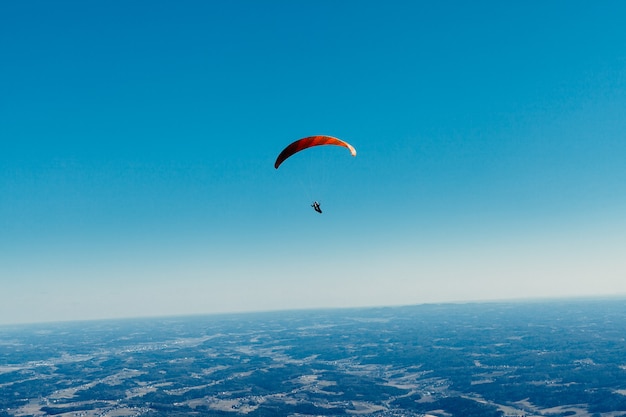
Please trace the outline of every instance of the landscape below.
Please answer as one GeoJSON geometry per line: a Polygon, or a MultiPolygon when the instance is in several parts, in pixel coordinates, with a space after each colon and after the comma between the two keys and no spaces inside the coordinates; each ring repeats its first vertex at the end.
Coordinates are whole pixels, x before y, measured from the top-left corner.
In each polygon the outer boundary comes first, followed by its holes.
{"type": "Polygon", "coordinates": [[[445,304],[384,308],[305,311],[44,324],[0,327],[0,416],[303,416],[491,416],[626,416],[626,300],[565,300],[536,302],[445,304]]]}

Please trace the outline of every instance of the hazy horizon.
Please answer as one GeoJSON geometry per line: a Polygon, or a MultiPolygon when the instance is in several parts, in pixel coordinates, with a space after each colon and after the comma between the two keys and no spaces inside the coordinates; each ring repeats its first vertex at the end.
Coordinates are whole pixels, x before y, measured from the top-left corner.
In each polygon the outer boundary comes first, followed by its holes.
{"type": "Polygon", "coordinates": [[[330,307],[318,307],[283,309],[253,310],[230,311],[206,313],[186,314],[159,315],[118,317],[104,317],[84,319],[77,319],[28,322],[0,323],[1,328],[11,328],[23,326],[31,326],[82,323],[80,322],[149,320],[174,319],[187,319],[213,317],[223,317],[284,314],[297,313],[328,312],[332,311],[343,312],[351,310],[381,310],[441,306],[469,306],[473,305],[480,306],[492,305],[496,306],[507,305],[513,306],[522,305],[533,305],[554,304],[556,308],[563,305],[582,303],[608,301],[606,302],[626,301],[626,294],[617,294],[604,296],[552,297],[522,298],[479,300],[445,301],[441,302],[429,302],[414,304],[382,305],[330,307]]]}

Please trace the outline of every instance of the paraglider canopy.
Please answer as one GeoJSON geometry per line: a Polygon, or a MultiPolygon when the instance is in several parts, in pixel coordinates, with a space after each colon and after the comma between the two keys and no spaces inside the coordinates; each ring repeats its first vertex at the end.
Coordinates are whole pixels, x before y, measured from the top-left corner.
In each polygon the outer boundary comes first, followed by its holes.
{"type": "Polygon", "coordinates": [[[274,165],[276,169],[288,158],[294,154],[308,148],[316,146],[327,145],[333,145],[345,147],[349,150],[352,156],[356,156],[356,151],[354,147],[348,143],[335,137],[320,135],[316,136],[312,136],[303,138],[296,141],[287,146],[286,148],[281,151],[276,160],[274,165]]]}

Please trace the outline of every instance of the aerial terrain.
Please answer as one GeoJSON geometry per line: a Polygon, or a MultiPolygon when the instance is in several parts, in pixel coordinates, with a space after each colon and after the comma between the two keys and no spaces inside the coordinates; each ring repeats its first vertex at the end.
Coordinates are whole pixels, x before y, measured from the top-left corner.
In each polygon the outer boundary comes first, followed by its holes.
{"type": "Polygon", "coordinates": [[[30,324],[0,327],[0,416],[308,416],[579,416],[626,417],[626,300],[596,300],[430,304],[400,307],[290,311],[220,315],[30,324]]]}

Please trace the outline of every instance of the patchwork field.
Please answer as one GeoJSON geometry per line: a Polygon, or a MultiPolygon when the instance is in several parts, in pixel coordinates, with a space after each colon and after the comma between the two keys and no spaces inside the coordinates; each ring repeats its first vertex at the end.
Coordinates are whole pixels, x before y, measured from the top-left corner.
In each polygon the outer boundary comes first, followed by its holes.
{"type": "Polygon", "coordinates": [[[614,300],[578,301],[427,305],[406,307],[292,312],[176,318],[63,323],[0,328],[0,416],[207,416],[350,416],[552,416],[611,417],[626,416],[626,302],[614,300]]]}

